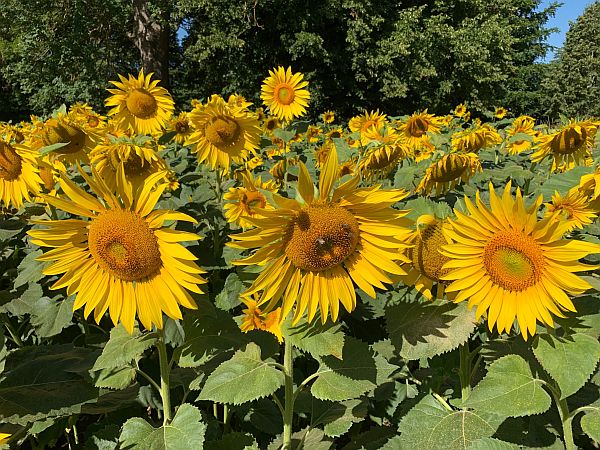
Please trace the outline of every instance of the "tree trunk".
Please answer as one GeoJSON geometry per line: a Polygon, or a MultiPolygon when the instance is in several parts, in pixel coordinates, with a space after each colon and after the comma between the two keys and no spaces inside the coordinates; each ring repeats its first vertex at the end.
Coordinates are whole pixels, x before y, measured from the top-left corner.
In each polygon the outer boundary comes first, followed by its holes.
{"type": "Polygon", "coordinates": [[[133,0],[133,11],[134,27],[131,37],[136,47],[140,52],[141,64],[146,73],[155,72],[156,76],[161,80],[161,84],[164,88],[169,86],[169,43],[170,39],[169,18],[169,14],[168,7],[157,0],[154,5],[150,6],[148,0],[133,0]]]}

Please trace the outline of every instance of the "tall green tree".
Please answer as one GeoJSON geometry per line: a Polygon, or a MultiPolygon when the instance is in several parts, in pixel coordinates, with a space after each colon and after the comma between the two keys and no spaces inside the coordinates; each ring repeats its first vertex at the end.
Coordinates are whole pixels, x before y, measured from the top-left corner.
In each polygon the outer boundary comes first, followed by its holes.
{"type": "Polygon", "coordinates": [[[549,115],[555,117],[559,114],[573,117],[578,116],[600,116],[600,53],[598,49],[600,45],[600,2],[596,1],[585,9],[582,15],[573,23],[566,35],[566,40],[563,48],[559,50],[556,60],[552,62],[542,85],[542,89],[547,95],[546,109],[549,115]]]}

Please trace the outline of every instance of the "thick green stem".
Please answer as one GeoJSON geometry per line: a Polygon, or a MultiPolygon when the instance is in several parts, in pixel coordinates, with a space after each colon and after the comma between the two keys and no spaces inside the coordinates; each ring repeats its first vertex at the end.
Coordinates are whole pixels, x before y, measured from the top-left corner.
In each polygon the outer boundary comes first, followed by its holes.
{"type": "Polygon", "coordinates": [[[459,372],[461,388],[461,396],[462,402],[465,402],[469,396],[471,391],[471,354],[469,350],[468,343],[464,343],[459,347],[460,361],[460,365],[459,372]]]}
{"type": "Polygon", "coordinates": [[[292,427],[294,404],[293,371],[293,350],[291,342],[287,339],[285,341],[284,352],[285,400],[283,420],[283,445],[282,450],[292,450],[292,427]]]}
{"type": "Polygon", "coordinates": [[[171,410],[170,387],[170,368],[164,336],[164,331],[160,329],[159,338],[156,345],[159,354],[160,374],[161,382],[160,391],[163,407],[163,427],[169,424],[171,420],[171,410]]]}
{"type": "Polygon", "coordinates": [[[574,441],[572,427],[572,420],[574,416],[570,413],[566,399],[560,399],[560,389],[549,384],[548,386],[556,404],[562,424],[563,430],[563,437],[566,450],[577,450],[574,441]]]}

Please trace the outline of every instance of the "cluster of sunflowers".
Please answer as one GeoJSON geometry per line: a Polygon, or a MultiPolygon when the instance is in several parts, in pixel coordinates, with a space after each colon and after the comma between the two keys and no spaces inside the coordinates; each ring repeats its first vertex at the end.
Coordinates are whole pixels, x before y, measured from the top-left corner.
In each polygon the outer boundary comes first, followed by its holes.
{"type": "Polygon", "coordinates": [[[576,273],[597,268],[579,260],[600,251],[600,244],[576,239],[568,233],[593,222],[600,209],[600,168],[590,171],[562,197],[557,192],[541,217],[542,196],[529,202],[518,187],[513,194],[510,180],[497,195],[491,182],[488,190],[464,197],[464,208],[455,207],[453,219],[424,214],[412,221],[399,205],[411,195],[440,197],[464,186],[483,169],[480,151],[492,148],[496,154],[527,155],[535,165],[551,160],[550,172],[567,172],[577,165],[591,166],[598,121],[573,121],[552,132],[528,116],[506,119],[507,110],[499,108],[490,117],[493,123],[472,120],[465,104],[443,117],[423,111],[406,117],[388,117],[376,110],[351,118],[347,129],[335,123],[335,112],[325,111],[316,126],[294,120],[304,115],[311,95],[302,74],[279,67],[263,83],[261,97],[266,109],[251,109],[252,104],[240,95],[212,96],[204,102],[192,101],[192,111],[173,116],[175,102],[151,75],[121,77],[110,90],[105,117],[83,103],[60,109],[45,121],[35,116],[28,122],[0,126],[0,197],[6,213],[30,200],[47,205],[46,213],[32,221],[36,226],[28,232],[33,244],[51,248],[38,260],[51,263],[44,268],[44,275],[60,275],[52,287],[77,295],[74,305],[99,320],[108,312],[115,325],[120,321],[131,334],[137,316],[146,329],[163,326],[163,312],[173,319],[182,319],[180,307],[197,308],[192,293],[201,294],[206,272],[195,263],[197,257],[180,243],[200,240],[199,234],[170,227],[174,220],[196,224],[199,217],[155,207],[164,194],[181,188],[178,176],[165,158],[165,147],[190,150],[202,167],[238,184],[221,195],[224,215],[232,227],[230,247],[241,250],[236,265],[257,265],[261,271],[241,297],[247,307],[241,329],[265,328],[281,338],[280,325],[293,311],[293,322],[338,319],[341,304],[350,313],[357,305],[356,287],[371,296],[397,282],[414,287],[427,298],[444,298],[476,307],[476,317],[486,316],[490,329],[509,332],[516,318],[522,336],[534,335],[537,321],[552,327],[553,317],[575,309],[570,298],[592,287],[576,273]],[[415,189],[386,189],[392,170],[419,165],[427,168],[415,189]],[[312,183],[318,169],[318,187],[312,183]]]}

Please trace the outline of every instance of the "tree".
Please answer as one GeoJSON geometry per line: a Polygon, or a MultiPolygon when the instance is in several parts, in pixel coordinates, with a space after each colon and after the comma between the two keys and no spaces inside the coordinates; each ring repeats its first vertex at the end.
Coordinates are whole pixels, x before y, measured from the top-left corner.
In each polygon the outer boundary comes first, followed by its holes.
{"type": "Polygon", "coordinates": [[[567,33],[564,47],[559,50],[556,60],[552,62],[547,75],[542,84],[542,89],[547,95],[547,113],[554,117],[561,114],[573,117],[578,116],[600,116],[600,53],[598,49],[600,45],[600,2],[596,1],[585,9],[583,13],[576,21],[572,23],[567,33]]]}

